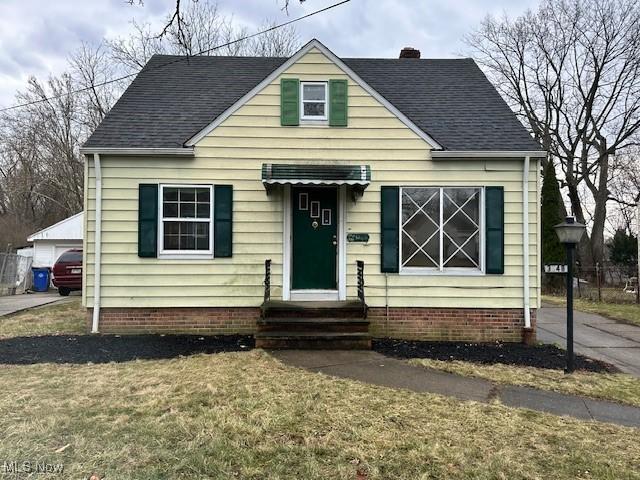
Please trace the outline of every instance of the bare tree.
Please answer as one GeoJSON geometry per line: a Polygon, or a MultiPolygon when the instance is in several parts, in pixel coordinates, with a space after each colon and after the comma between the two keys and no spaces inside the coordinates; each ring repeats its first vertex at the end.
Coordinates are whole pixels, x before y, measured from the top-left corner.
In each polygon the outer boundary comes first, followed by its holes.
{"type": "Polygon", "coordinates": [[[616,230],[621,228],[635,233],[635,221],[637,213],[637,204],[640,199],[640,146],[627,149],[624,154],[616,155],[614,159],[615,165],[610,183],[610,199],[615,202],[616,210],[613,215],[608,215],[609,233],[613,234],[616,230]]]}
{"type": "MultiPolygon", "coordinates": [[[[17,102],[26,106],[0,114],[0,245],[10,242],[18,246],[34,231],[81,210],[83,206],[83,160],[79,152],[80,147],[109,111],[132,79],[123,77],[138,72],[154,53],[186,55],[265,55],[289,56],[300,46],[294,27],[279,28],[248,40],[246,29],[236,25],[231,17],[222,15],[214,2],[190,0],[181,12],[181,26],[169,25],[164,35],[158,36],[149,25],[133,23],[130,35],[96,45],[82,44],[68,59],[68,72],[43,82],[31,77],[25,89],[17,93],[17,102]]],[[[131,0],[131,4],[143,4],[136,0],[131,0]]],[[[267,26],[275,25],[266,21],[267,26]]]]}
{"type": "Polygon", "coordinates": [[[291,55],[300,48],[300,40],[294,27],[288,26],[275,29],[275,22],[265,22],[259,30],[266,30],[266,33],[250,39],[246,52],[246,55],[270,57],[287,57],[291,55]]]}
{"type": "Polygon", "coordinates": [[[76,88],[82,92],[77,95],[80,106],[81,121],[85,129],[82,136],[86,137],[96,128],[111,108],[127,84],[127,79],[116,82],[108,82],[122,74],[121,66],[114,62],[108,46],[104,42],[94,47],[84,42],[69,58],[69,63],[71,74],[76,88]]]}
{"type": "MultiPolygon", "coordinates": [[[[20,219],[28,226],[41,226],[82,210],[83,165],[78,153],[79,136],[83,129],[78,101],[75,96],[69,94],[74,88],[71,77],[65,74],[59,77],[52,77],[43,85],[34,78],[30,79],[27,89],[17,95],[18,101],[26,103],[40,101],[24,108],[6,113],[0,117],[0,203],[4,223],[12,223],[11,218],[20,219]]],[[[11,236],[13,231],[4,233],[11,236]]]]}
{"type": "Polygon", "coordinates": [[[614,154],[631,147],[640,128],[640,3],[636,0],[544,0],[535,12],[529,11],[515,20],[487,17],[476,32],[467,37],[467,43],[473,48],[476,57],[504,96],[529,127],[532,133],[560,164],[571,207],[579,221],[591,220],[591,233],[581,248],[583,262],[603,261],[604,231],[607,214],[607,203],[611,198],[609,184],[615,165],[612,161],[614,154]],[[585,191],[593,202],[593,209],[587,213],[584,198],[585,191]]]}
{"type": "Polygon", "coordinates": [[[180,15],[181,21],[179,30],[177,23],[169,24],[161,36],[156,35],[150,25],[133,23],[133,33],[125,38],[118,38],[109,42],[114,58],[131,71],[136,71],[146,64],[152,54],[197,55],[291,56],[299,47],[300,41],[294,26],[275,28],[275,22],[265,22],[260,30],[272,29],[261,35],[246,39],[249,34],[246,28],[236,26],[232,17],[223,15],[220,11],[216,2],[201,0],[196,2],[189,2],[181,8],[180,15]]]}

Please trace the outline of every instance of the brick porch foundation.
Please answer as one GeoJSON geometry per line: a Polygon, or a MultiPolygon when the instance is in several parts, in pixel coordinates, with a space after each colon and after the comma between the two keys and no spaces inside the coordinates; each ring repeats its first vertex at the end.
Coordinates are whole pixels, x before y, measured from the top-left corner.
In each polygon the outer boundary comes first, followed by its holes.
{"type": "MultiPolygon", "coordinates": [[[[451,308],[390,308],[387,320],[385,308],[373,307],[368,310],[369,330],[372,337],[386,337],[421,340],[442,341],[464,341],[487,342],[495,341],[522,342],[524,338],[524,321],[522,309],[473,309],[451,308]]],[[[194,308],[170,307],[166,308],[101,308],[99,329],[101,333],[121,333],[125,334],[144,333],[233,334],[253,334],[256,329],[256,323],[260,315],[260,309],[251,307],[223,308],[210,307],[194,308]]],[[[528,334],[528,341],[535,341],[536,309],[531,309],[531,320],[533,331],[528,334]]],[[[90,330],[92,314],[90,307],[87,311],[87,326],[90,330]]]]}

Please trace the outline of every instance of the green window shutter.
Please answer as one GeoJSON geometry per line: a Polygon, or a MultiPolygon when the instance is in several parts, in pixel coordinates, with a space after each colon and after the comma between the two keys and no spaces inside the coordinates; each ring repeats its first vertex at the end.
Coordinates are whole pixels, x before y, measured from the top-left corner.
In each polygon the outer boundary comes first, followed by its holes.
{"type": "Polygon", "coordinates": [[[138,230],[138,257],[144,257],[153,258],[157,257],[157,247],[158,241],[157,237],[158,227],[158,184],[139,184],[138,230]]]}
{"type": "Polygon", "coordinates": [[[347,126],[348,120],[348,87],[347,80],[331,79],[329,83],[330,108],[329,109],[330,117],[329,122],[330,126],[347,126]]]}
{"type": "Polygon", "coordinates": [[[214,188],[214,257],[232,257],[232,221],[233,199],[233,187],[230,185],[216,185],[214,188]]]}
{"type": "Polygon", "coordinates": [[[281,81],[281,126],[295,126],[299,125],[299,79],[283,78],[281,81]]]}
{"type": "Polygon", "coordinates": [[[491,274],[504,274],[504,191],[503,187],[486,187],[485,192],[485,211],[486,233],[485,244],[486,242],[486,273],[491,274]]]}
{"type": "Polygon", "coordinates": [[[394,186],[383,186],[381,189],[381,272],[399,272],[399,188],[394,186]]]}

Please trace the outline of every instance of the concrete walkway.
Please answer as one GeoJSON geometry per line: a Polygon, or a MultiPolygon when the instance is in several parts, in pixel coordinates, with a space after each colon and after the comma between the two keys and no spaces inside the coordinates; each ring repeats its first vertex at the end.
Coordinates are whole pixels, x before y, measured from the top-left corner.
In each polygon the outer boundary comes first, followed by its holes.
{"type": "Polygon", "coordinates": [[[400,388],[422,393],[432,393],[455,397],[461,400],[470,400],[485,402],[497,399],[506,406],[524,408],[587,420],[595,420],[640,428],[640,408],[604,401],[517,386],[503,386],[481,379],[457,375],[410,365],[404,361],[384,356],[376,352],[368,351],[316,351],[283,350],[269,352],[276,358],[289,365],[328,375],[362,381],[367,383],[394,388],[400,388]]]}
{"type": "Polygon", "coordinates": [[[35,307],[59,301],[65,298],[59,295],[56,290],[50,292],[2,296],[0,298],[0,317],[18,312],[26,309],[35,307]]]}
{"type": "MultiPolygon", "coordinates": [[[[615,321],[596,314],[592,314],[574,311],[574,347],[576,352],[590,357],[608,362],[616,366],[621,370],[640,378],[640,327],[615,321]]],[[[566,319],[565,306],[545,306],[538,311],[537,326],[537,336],[538,340],[545,343],[556,344],[566,347],[566,319]]]]}

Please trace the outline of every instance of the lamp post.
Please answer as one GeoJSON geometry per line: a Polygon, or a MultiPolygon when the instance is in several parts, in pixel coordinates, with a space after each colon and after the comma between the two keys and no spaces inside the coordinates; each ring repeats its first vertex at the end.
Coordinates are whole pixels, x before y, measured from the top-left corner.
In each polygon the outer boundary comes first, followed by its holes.
{"type": "Polygon", "coordinates": [[[566,374],[574,371],[573,331],[573,261],[575,247],[579,242],[585,230],[585,225],[575,222],[575,217],[566,217],[564,222],[555,226],[556,233],[560,242],[564,244],[566,249],[567,275],[566,273],[567,307],[566,315],[567,317],[567,357],[566,374]]]}

